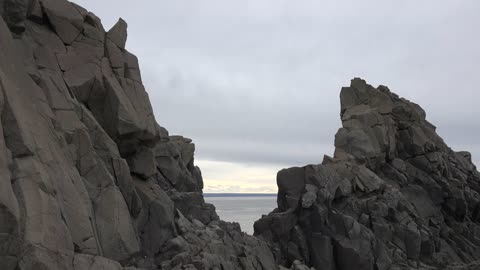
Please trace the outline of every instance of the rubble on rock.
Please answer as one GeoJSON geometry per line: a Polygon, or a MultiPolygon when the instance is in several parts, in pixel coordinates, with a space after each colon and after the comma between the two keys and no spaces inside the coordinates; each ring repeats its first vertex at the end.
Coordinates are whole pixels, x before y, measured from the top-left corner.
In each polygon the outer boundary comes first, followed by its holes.
{"type": "Polygon", "coordinates": [[[322,164],[282,170],[277,174],[278,192],[278,208],[255,223],[255,235],[271,243],[279,264],[290,265],[298,259],[320,270],[357,270],[443,269],[450,265],[452,269],[474,269],[480,259],[480,175],[473,163],[469,152],[453,152],[435,132],[436,128],[425,119],[426,114],[418,105],[399,97],[384,86],[372,87],[363,80],[355,78],[349,86],[341,90],[341,112],[342,128],[336,133],[334,158],[326,156],[322,164]]]}

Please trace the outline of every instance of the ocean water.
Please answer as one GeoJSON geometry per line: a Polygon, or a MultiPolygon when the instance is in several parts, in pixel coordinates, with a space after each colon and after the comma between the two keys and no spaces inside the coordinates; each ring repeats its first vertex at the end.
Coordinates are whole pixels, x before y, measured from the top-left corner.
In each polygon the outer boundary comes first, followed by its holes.
{"type": "Polygon", "coordinates": [[[256,220],[260,219],[262,215],[266,215],[276,208],[276,196],[269,195],[267,196],[251,195],[253,196],[245,195],[211,195],[205,194],[205,201],[214,205],[215,205],[217,213],[222,220],[233,222],[237,222],[240,224],[242,231],[253,235],[253,225],[256,220]]]}

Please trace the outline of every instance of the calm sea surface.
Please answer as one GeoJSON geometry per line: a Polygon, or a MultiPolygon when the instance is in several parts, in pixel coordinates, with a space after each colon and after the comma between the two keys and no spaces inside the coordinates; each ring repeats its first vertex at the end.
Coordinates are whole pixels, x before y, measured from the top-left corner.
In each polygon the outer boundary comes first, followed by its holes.
{"type": "Polygon", "coordinates": [[[217,213],[222,220],[239,223],[243,231],[253,235],[253,223],[257,220],[264,214],[270,213],[276,206],[276,196],[253,196],[243,195],[229,196],[227,195],[223,196],[215,195],[214,197],[206,194],[205,198],[206,202],[210,203],[215,205],[217,213]]]}

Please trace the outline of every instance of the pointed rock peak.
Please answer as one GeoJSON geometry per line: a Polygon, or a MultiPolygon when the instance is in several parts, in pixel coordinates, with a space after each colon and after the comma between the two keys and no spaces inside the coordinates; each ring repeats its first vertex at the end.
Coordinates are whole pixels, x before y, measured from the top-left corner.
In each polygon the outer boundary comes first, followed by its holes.
{"type": "Polygon", "coordinates": [[[418,105],[394,94],[385,86],[374,87],[368,84],[363,79],[354,78],[349,87],[343,87],[340,94],[342,127],[335,136],[335,157],[342,159],[354,159],[366,164],[369,168],[374,170],[389,160],[398,157],[412,157],[430,152],[435,149],[444,148],[444,143],[435,131],[435,127],[425,120],[425,111],[418,105]]]}
{"type": "Polygon", "coordinates": [[[121,18],[119,18],[118,22],[108,31],[107,36],[110,40],[123,50],[125,49],[125,46],[127,38],[127,30],[128,26],[126,22],[121,18]]]}
{"type": "Polygon", "coordinates": [[[373,108],[378,109],[381,114],[391,113],[392,107],[392,103],[394,99],[398,99],[398,95],[392,94],[388,88],[384,86],[380,86],[376,88],[366,83],[366,81],[362,79],[358,78],[354,78],[351,82],[350,87],[343,87],[340,95],[342,115],[349,108],[360,105],[366,105],[373,108]]]}
{"type": "Polygon", "coordinates": [[[343,159],[354,159],[366,164],[371,170],[377,168],[389,160],[404,154],[414,155],[429,152],[427,146],[428,138],[437,138],[434,130],[425,119],[425,113],[419,106],[390,92],[386,86],[373,87],[360,78],[354,78],[349,87],[343,87],[340,95],[342,127],[335,136],[335,157],[343,159]],[[406,128],[408,132],[400,132],[406,128]],[[414,153],[413,148],[419,150],[414,153]],[[413,138],[411,134],[417,134],[413,138]],[[408,152],[405,148],[412,150],[408,152]]]}

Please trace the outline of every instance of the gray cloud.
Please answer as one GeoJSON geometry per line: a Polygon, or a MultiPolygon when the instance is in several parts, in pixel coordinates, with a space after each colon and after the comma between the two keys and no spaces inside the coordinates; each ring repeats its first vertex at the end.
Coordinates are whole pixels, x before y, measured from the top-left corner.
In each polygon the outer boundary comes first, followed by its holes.
{"type": "Polygon", "coordinates": [[[175,133],[194,138],[198,147],[197,158],[253,163],[275,163],[287,166],[319,162],[325,153],[331,155],[335,131],[340,126],[338,94],[341,86],[348,85],[350,79],[356,76],[364,78],[373,85],[383,84],[389,86],[391,90],[421,105],[427,112],[429,120],[438,127],[439,134],[455,149],[466,149],[472,152],[475,160],[480,160],[480,123],[475,117],[480,114],[478,85],[480,54],[480,41],[478,37],[480,1],[453,1],[332,1],[242,0],[171,1],[75,0],[102,18],[107,29],[121,15],[129,24],[129,39],[127,47],[139,57],[145,82],[159,123],[175,133]]]}

